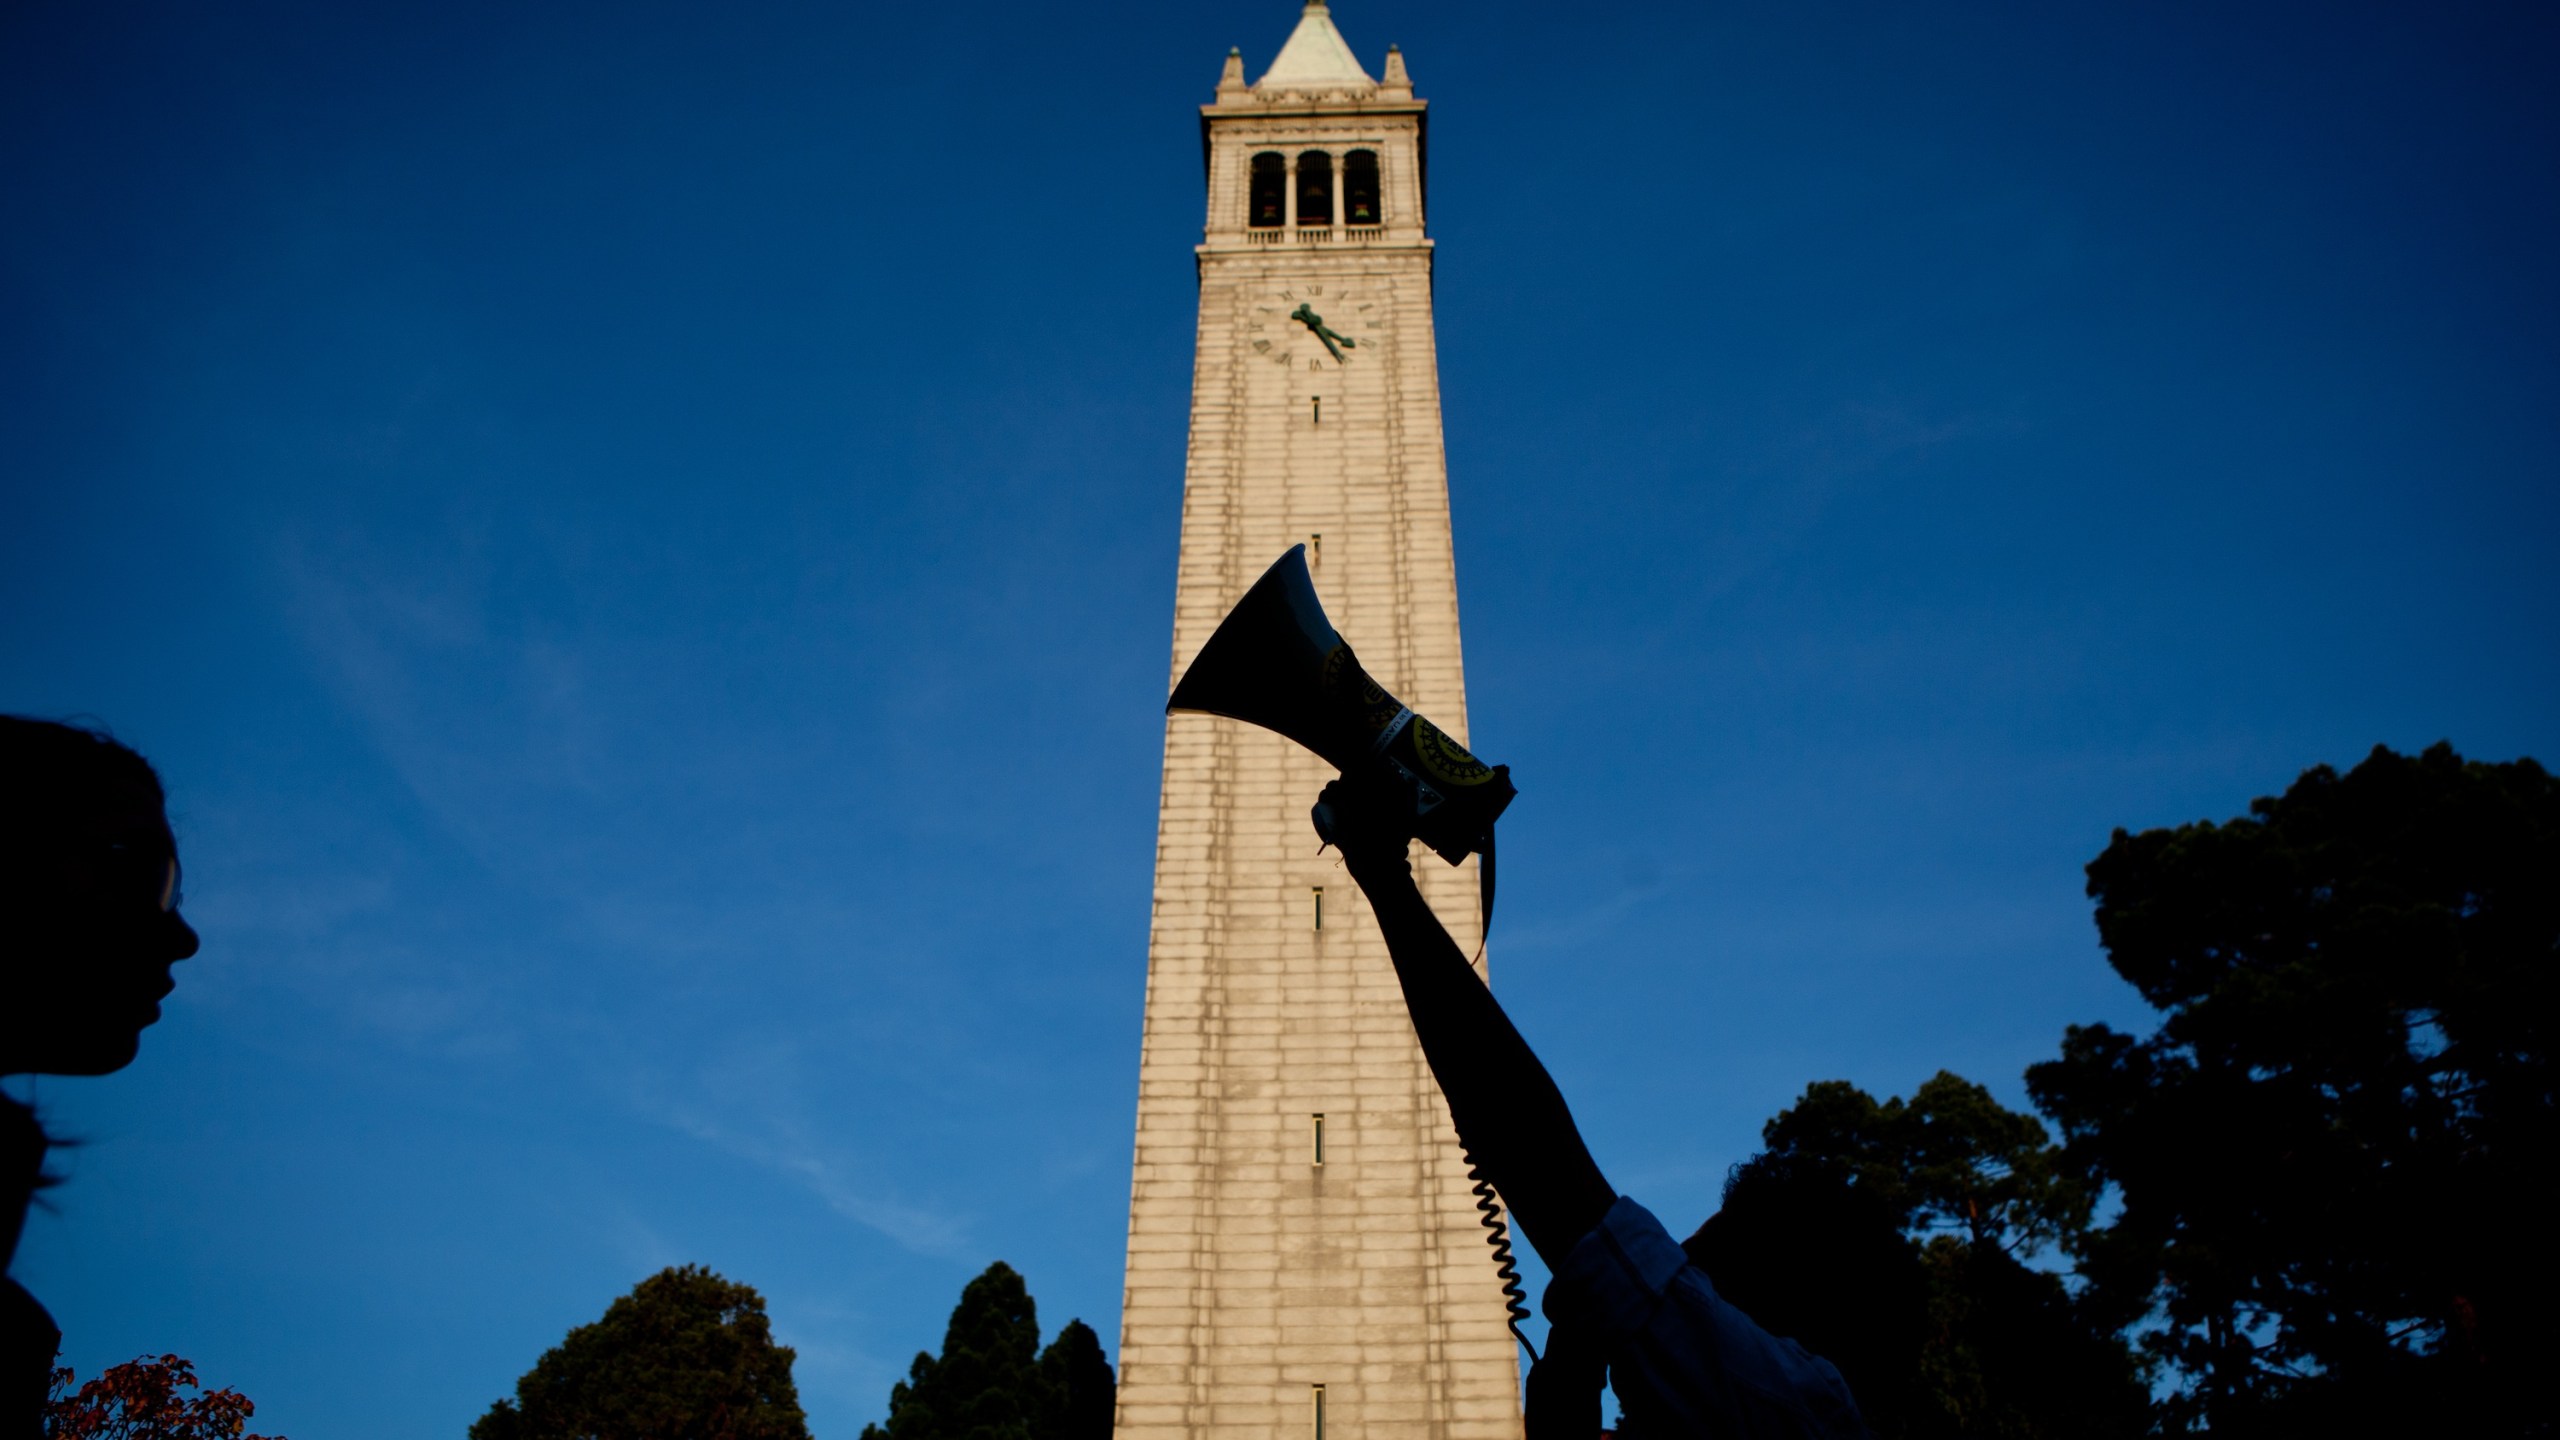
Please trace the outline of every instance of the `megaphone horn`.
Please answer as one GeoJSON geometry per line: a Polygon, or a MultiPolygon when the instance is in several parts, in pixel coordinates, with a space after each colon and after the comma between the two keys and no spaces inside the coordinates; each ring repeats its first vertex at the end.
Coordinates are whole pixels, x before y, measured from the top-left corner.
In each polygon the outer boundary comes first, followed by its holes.
{"type": "Polygon", "coordinates": [[[1481,852],[1486,913],[1490,913],[1493,826],[1516,794],[1506,766],[1487,766],[1439,728],[1385,691],[1368,675],[1325,615],[1307,568],[1304,546],[1295,546],[1277,560],[1233,607],[1174,688],[1167,712],[1199,712],[1236,719],[1275,731],[1319,755],[1346,776],[1379,781],[1408,800],[1410,832],[1453,865],[1481,852]]]}

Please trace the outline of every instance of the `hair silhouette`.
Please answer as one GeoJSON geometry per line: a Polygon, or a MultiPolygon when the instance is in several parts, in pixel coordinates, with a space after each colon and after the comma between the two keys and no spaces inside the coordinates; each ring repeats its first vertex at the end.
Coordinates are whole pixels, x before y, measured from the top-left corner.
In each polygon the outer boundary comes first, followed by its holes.
{"type": "Polygon", "coordinates": [[[1735,1168],[1727,1182],[1721,1207],[1681,1248],[1722,1294],[1770,1333],[1791,1338],[1838,1367],[1867,1419],[1879,1434],[1891,1433],[1907,1407],[1915,1362],[1927,1323],[1926,1277],[1891,1208],[1857,1187],[1841,1169],[1792,1157],[1763,1155],[1735,1168]]]}
{"type": "MultiPolygon", "coordinates": [[[[159,776],[140,755],[95,728],[0,715],[0,1074],[100,1075],[128,1065],[173,984],[170,967],[196,953],[198,938],[177,911],[178,863],[159,776]]],[[[12,1280],[0,1282],[0,1434],[39,1434],[59,1334],[46,1310],[12,1280]]],[[[33,1193],[42,1186],[47,1137],[29,1106],[0,1095],[0,1268],[13,1258],[33,1193]]]]}

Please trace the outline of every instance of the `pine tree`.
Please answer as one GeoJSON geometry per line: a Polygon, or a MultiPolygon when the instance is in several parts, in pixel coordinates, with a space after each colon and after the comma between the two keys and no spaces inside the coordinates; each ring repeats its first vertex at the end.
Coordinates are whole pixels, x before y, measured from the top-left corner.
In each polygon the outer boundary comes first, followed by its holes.
{"type": "Polygon", "coordinates": [[[1019,1274],[999,1260],[966,1286],[948,1324],[941,1355],[921,1351],[912,1362],[908,1379],[893,1386],[885,1425],[866,1426],[863,1440],[1110,1440],[1115,1381],[1096,1334],[1080,1321],[1070,1321],[1044,1353],[1040,1348],[1036,1306],[1019,1274]]]}
{"type": "Polygon", "coordinates": [[[1763,1128],[1766,1151],[1735,1171],[1720,1211],[1685,1247],[1722,1293],[1766,1328],[1799,1341],[1839,1366],[1878,1435],[1906,1440],[1984,1436],[2093,1440],[2140,1435],[2150,1418],[2140,1365],[2117,1331],[2132,1318],[2083,1301],[2054,1273],[2027,1262],[2084,1237],[2091,1209],[2086,1191],[2057,1173],[2057,1151],[2035,1117],[2005,1109],[1985,1088],[1943,1070],[1905,1098],[1877,1099],[1846,1081],[1817,1082],[1763,1128]]]}
{"type": "Polygon", "coordinates": [[[2549,1298],[2560,1279],[2547,1180],[2560,1149],[2560,781],[2533,761],[2468,762],[2442,742],[2413,757],[2378,748],[2345,775],[2320,765],[2240,818],[2116,835],[2086,872],[2109,964],[2162,1014],[2148,1037],[2098,1024],[2069,1030],[2060,1057],[2029,1069],[2028,1090],[2065,1137],[2059,1164],[2087,1190],[2113,1185],[2121,1208],[2081,1246],[2083,1270],[2126,1316],[2152,1314],[2141,1344],[2169,1367],[2167,1430],[2204,1429],[2219,1437],[2337,1433],[2552,1434],[2560,1415],[2544,1372],[2560,1335],[2549,1298]]]}
{"type": "Polygon", "coordinates": [[[1041,1357],[1041,1367],[1056,1400],[1052,1423],[1040,1440],[1110,1440],[1115,1416],[1115,1376],[1095,1332],[1078,1318],[1067,1323],[1041,1357]]]}

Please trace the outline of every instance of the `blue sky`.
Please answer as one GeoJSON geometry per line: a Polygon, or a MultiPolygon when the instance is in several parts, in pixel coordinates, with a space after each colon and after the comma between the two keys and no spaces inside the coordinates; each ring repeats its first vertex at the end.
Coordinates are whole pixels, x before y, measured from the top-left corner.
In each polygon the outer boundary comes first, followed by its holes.
{"type": "MultiPolygon", "coordinates": [[[[130,1071],[32,1088],[78,1149],[19,1260],[84,1373],[143,1351],[184,1352],[292,1436],[454,1437],[546,1347],[657,1266],[698,1260],[765,1292],[819,1436],[848,1440],[989,1259],[1024,1270],[1051,1326],[1080,1314],[1115,1342],[1201,200],[1196,118],[1230,44],[1260,73],[1296,6],[81,5],[37,0],[0,13],[0,709],[103,718],[165,770],[205,949],[130,1071]]],[[[1400,42],[1432,111],[1430,183],[1446,419],[1476,748],[1517,773],[1493,956],[1498,989],[1566,1087],[1611,1178],[1685,1227],[1766,1118],[1815,1078],[1902,1093],[1943,1065],[2022,1101],[2018,1075],[2076,1021],[2142,1019],[2096,949],[2079,871],[2112,830],[2231,815],[2309,766],[2448,738],[2469,755],[2555,758],[2560,444],[2560,20],[2529,5],[1443,5],[1347,0],[1334,14],[1364,61],[1400,42]]]]}

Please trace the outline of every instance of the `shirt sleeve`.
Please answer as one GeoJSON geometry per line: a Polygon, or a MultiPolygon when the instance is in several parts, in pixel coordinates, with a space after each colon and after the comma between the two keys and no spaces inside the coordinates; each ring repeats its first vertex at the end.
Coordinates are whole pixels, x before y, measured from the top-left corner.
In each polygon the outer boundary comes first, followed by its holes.
{"type": "Polygon", "coordinates": [[[1790,1340],[1771,1335],[1718,1293],[1651,1213],[1622,1195],[1601,1223],[1572,1249],[1547,1290],[1542,1305],[1551,1323],[1593,1336],[1609,1359],[1612,1383],[1634,1431],[1649,1436],[1784,1437],[1788,1440],[1865,1440],[1870,1434],[1837,1368],[1790,1340]]]}

